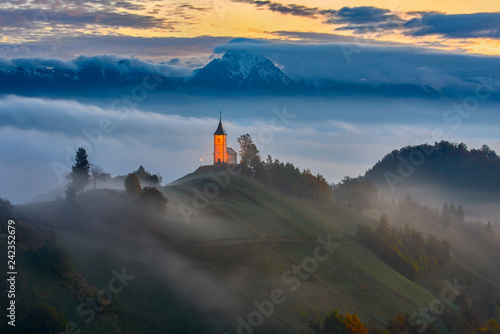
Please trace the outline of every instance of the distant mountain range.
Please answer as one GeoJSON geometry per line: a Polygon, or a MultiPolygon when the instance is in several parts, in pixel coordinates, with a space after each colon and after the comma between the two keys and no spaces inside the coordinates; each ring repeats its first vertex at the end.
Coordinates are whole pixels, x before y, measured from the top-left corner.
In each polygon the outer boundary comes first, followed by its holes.
{"type": "MultiPolygon", "coordinates": [[[[6,65],[0,67],[0,89],[2,92],[15,93],[25,92],[32,93],[63,93],[68,92],[91,93],[116,90],[134,86],[142,83],[146,75],[152,73],[151,68],[146,67],[144,62],[138,66],[130,66],[127,60],[118,60],[113,64],[106,63],[101,61],[93,61],[92,57],[82,61],[74,60],[77,66],[73,68],[68,66],[59,65],[51,66],[44,66],[37,63],[18,66],[6,65]]],[[[161,79],[161,89],[172,89],[177,87],[177,84],[172,80],[161,74],[157,74],[161,79]]]]}
{"type": "MultiPolygon", "coordinates": [[[[154,76],[159,84],[154,91],[163,92],[182,90],[222,91],[251,91],[297,93],[310,93],[359,92],[389,94],[422,94],[422,87],[409,85],[387,85],[349,84],[326,80],[294,80],[288,76],[268,58],[251,52],[231,50],[225,53],[222,58],[215,59],[202,68],[195,70],[190,77],[174,77],[159,67],[134,59],[120,59],[108,56],[80,57],[74,60],[71,65],[61,62],[56,63],[37,59],[27,59],[17,64],[0,64],[0,93],[37,94],[56,94],[67,93],[87,95],[95,94],[99,95],[143,85],[147,76],[154,76]]],[[[428,98],[430,92],[424,92],[428,98]]]]}

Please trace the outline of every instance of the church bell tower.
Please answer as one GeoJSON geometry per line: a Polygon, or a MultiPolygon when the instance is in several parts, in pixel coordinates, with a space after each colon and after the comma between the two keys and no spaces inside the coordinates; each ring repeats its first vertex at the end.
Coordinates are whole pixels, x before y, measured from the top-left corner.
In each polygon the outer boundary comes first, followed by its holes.
{"type": "Polygon", "coordinates": [[[227,138],[226,140],[227,135],[222,125],[221,116],[220,112],[220,120],[217,129],[214,134],[214,165],[228,163],[227,144],[227,138]]]}

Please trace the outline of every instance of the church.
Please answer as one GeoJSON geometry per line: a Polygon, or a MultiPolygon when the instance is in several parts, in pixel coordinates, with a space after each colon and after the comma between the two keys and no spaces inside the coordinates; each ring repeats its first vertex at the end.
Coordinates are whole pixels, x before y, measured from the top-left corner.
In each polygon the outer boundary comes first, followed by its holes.
{"type": "Polygon", "coordinates": [[[227,164],[237,164],[237,152],[232,149],[231,147],[227,147],[227,135],[223,127],[221,119],[221,114],[219,124],[214,134],[214,154],[213,152],[214,160],[214,165],[227,164]]]}

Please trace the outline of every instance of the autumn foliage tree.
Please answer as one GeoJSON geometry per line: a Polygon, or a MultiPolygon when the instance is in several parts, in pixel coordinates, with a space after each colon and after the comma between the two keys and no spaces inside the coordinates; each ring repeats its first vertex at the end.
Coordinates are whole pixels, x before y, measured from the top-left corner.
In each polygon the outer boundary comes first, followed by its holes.
{"type": "Polygon", "coordinates": [[[318,321],[310,321],[308,325],[310,333],[315,334],[369,334],[366,327],[359,319],[355,314],[350,315],[348,312],[346,315],[339,314],[336,309],[334,312],[327,315],[325,319],[322,323],[318,321]]]}
{"type": "Polygon", "coordinates": [[[132,174],[128,174],[125,180],[124,184],[126,192],[129,196],[134,198],[139,196],[141,192],[141,187],[139,179],[136,175],[131,173],[132,174]]]}

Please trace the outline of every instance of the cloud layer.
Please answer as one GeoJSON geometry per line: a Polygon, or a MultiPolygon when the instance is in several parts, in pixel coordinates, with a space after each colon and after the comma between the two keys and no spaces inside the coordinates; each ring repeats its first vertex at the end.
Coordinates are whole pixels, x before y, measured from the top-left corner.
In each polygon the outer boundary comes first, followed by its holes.
{"type": "Polygon", "coordinates": [[[500,39],[500,12],[492,13],[480,13],[466,14],[450,15],[439,13],[428,12],[418,13],[420,17],[411,19],[404,24],[404,27],[408,29],[407,33],[413,36],[436,35],[444,36],[450,38],[487,38],[500,39]]]}
{"type": "Polygon", "coordinates": [[[294,80],[309,79],[326,79],[345,84],[363,84],[375,86],[388,84],[403,85],[414,85],[425,90],[430,88],[442,94],[443,89],[451,89],[464,92],[473,92],[482,79],[489,78],[495,86],[500,86],[500,57],[486,57],[443,52],[405,46],[376,46],[362,43],[308,44],[278,43],[244,43],[229,43],[216,48],[215,52],[224,52],[231,49],[239,49],[258,53],[270,58],[281,68],[284,73],[294,80]]]}
{"type": "Polygon", "coordinates": [[[336,30],[350,30],[357,34],[374,33],[401,33],[413,36],[423,36],[430,35],[443,36],[449,38],[491,38],[496,39],[500,38],[500,12],[461,14],[451,14],[423,11],[402,13],[383,8],[370,6],[348,7],[343,7],[337,10],[333,9],[324,9],[294,4],[284,4],[267,0],[234,0],[232,1],[252,4],[258,8],[280,13],[286,15],[291,15],[322,19],[324,23],[336,25],[336,30]]]}
{"type": "Polygon", "coordinates": [[[0,197],[6,197],[17,203],[29,200],[36,195],[64,185],[64,173],[68,172],[78,146],[86,147],[91,162],[98,164],[113,175],[125,174],[137,169],[141,164],[154,173],[160,173],[167,183],[196,169],[201,158],[204,164],[210,164],[212,157],[212,135],[218,121],[218,111],[222,108],[224,125],[228,136],[228,146],[238,149],[236,138],[241,134],[250,133],[265,159],[268,154],[283,161],[289,161],[302,168],[310,168],[313,173],[320,172],[330,181],[337,181],[346,175],[355,176],[362,174],[378,160],[393,149],[425,141],[432,142],[431,134],[436,127],[442,128],[449,140],[465,139],[467,143],[481,145],[485,143],[498,150],[500,143],[494,123],[498,118],[495,106],[482,106],[479,113],[466,120],[458,132],[443,120],[443,113],[451,106],[444,102],[438,103],[419,100],[335,99],[317,98],[247,99],[243,106],[238,98],[224,100],[207,98],[203,99],[170,97],[157,106],[158,110],[168,111],[169,115],[145,110],[131,110],[126,116],[108,106],[97,106],[74,101],[5,96],[0,99],[0,154],[3,158],[0,167],[0,197]],[[292,115],[286,124],[275,120],[277,114],[272,109],[292,115]],[[489,119],[491,126],[484,126],[489,119]]]}

